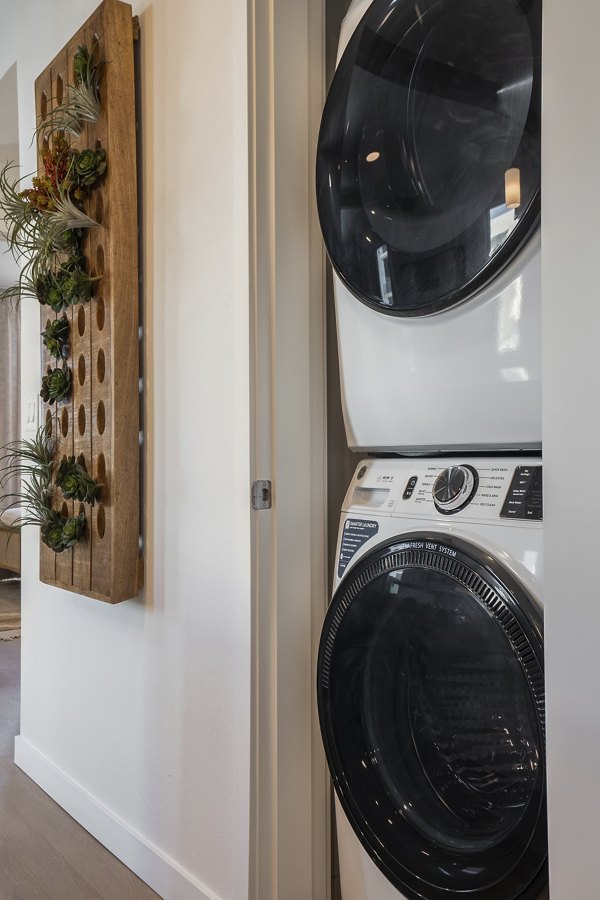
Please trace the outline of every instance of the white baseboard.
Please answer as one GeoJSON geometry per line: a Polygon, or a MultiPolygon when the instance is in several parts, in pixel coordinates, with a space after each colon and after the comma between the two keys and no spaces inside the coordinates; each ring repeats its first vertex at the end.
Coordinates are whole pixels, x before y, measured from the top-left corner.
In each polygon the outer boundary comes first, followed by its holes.
{"type": "Polygon", "coordinates": [[[19,735],[15,740],[15,763],[71,816],[165,900],[220,900],[217,896],[200,884],[194,876],[116,815],[85,789],[61,770],[23,737],[19,735]]]}

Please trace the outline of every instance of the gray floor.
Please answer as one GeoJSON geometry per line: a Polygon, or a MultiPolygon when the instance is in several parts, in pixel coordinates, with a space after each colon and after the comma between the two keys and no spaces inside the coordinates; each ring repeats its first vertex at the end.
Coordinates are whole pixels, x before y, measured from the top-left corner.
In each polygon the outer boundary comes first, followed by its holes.
{"type": "Polygon", "coordinates": [[[159,896],[147,886],[69,816],[13,763],[14,737],[19,732],[19,713],[20,639],[0,642],[0,900],[145,900],[159,896]]]}

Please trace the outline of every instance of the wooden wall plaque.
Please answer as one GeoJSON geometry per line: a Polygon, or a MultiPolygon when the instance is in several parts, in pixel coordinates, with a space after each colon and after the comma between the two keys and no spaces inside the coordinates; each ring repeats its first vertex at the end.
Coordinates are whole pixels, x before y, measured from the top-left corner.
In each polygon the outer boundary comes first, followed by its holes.
{"type": "MultiPolygon", "coordinates": [[[[85,535],[75,547],[57,554],[41,543],[40,578],[44,582],[113,604],[137,596],[144,578],[140,549],[139,383],[140,371],[136,135],[134,68],[134,41],[137,37],[137,20],[132,18],[131,6],[118,0],[105,0],[35,81],[37,117],[59,104],[67,85],[73,82],[73,57],[81,44],[91,48],[97,42],[97,59],[103,63],[100,79],[101,116],[96,123],[83,125],[79,139],[70,139],[77,149],[105,147],[108,169],[99,184],[93,186],[84,207],[86,213],[100,224],[87,232],[83,245],[88,274],[100,276],[93,298],[66,311],[71,325],[69,364],[72,370],[73,386],[70,401],[58,406],[45,406],[44,415],[57,441],[57,463],[65,456],[75,456],[103,486],[96,506],[57,500],[57,507],[76,515],[83,509],[89,519],[85,535]]],[[[42,330],[56,315],[46,306],[41,307],[42,330]]],[[[44,349],[43,370],[53,363],[44,349]]]]}

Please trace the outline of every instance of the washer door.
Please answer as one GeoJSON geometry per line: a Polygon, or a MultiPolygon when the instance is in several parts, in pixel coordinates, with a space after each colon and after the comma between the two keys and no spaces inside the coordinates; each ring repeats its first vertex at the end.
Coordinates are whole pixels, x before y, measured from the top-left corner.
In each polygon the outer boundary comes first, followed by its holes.
{"type": "Polygon", "coordinates": [[[323,114],[317,155],[317,199],[324,240],[337,274],[356,297],[378,311],[399,315],[426,316],[464,301],[493,279],[512,259],[537,225],[540,216],[541,0],[375,0],[347,45],[334,78],[323,114]]]}
{"type": "Polygon", "coordinates": [[[335,788],[351,825],[374,862],[406,898],[501,900],[536,897],[547,877],[543,651],[540,615],[522,587],[485,553],[465,542],[429,534],[413,534],[370,553],[350,571],[336,592],[325,621],[318,659],[318,703],[323,740],[335,788]]]}

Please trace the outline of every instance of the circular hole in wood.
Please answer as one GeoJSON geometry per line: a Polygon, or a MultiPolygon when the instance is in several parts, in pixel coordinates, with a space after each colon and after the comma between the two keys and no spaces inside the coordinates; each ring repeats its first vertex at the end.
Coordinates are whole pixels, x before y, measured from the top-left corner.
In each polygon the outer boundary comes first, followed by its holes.
{"type": "Polygon", "coordinates": [[[95,220],[98,224],[102,224],[104,215],[104,207],[102,195],[101,193],[98,193],[96,197],[95,212],[94,216],[95,220]]]}
{"type": "Polygon", "coordinates": [[[61,515],[68,519],[69,516],[69,510],[68,506],[66,502],[63,502],[61,509],[61,515]]]}
{"type": "Polygon", "coordinates": [[[46,413],[46,418],[45,420],[46,424],[45,426],[48,436],[51,436],[53,431],[53,420],[52,413],[49,409],[46,413]]]}
{"type": "Polygon", "coordinates": [[[48,138],[44,138],[42,143],[44,151],[47,152],[49,148],[49,143],[48,138]]]}
{"type": "Polygon", "coordinates": [[[84,354],[80,354],[78,361],[78,376],[79,384],[82,385],[84,384],[86,375],[86,366],[84,354]]]}
{"type": "Polygon", "coordinates": [[[105,407],[102,400],[98,403],[97,412],[97,428],[100,435],[104,434],[105,426],[105,407]]]}
{"type": "Polygon", "coordinates": [[[104,506],[100,504],[97,511],[96,522],[98,535],[101,539],[104,537],[106,525],[105,515],[105,511],[104,506]]]}
{"type": "Polygon", "coordinates": [[[105,356],[104,352],[101,347],[98,352],[97,361],[97,376],[99,383],[103,383],[105,376],[105,356]]]}
{"type": "Polygon", "coordinates": [[[69,413],[66,407],[62,409],[61,420],[61,430],[63,437],[67,437],[69,429],[69,413]]]}
{"type": "Polygon", "coordinates": [[[47,114],[48,100],[46,92],[42,91],[40,102],[40,109],[42,118],[45,118],[47,114]]]}
{"type": "Polygon", "coordinates": [[[51,324],[51,320],[49,319],[47,319],[45,324],[45,328],[48,329],[48,326],[49,328],[51,324]]]}
{"type": "Polygon", "coordinates": [[[102,276],[104,272],[104,251],[102,245],[98,245],[96,253],[96,261],[97,275],[102,276]]]}
{"type": "Polygon", "coordinates": [[[105,323],[105,307],[103,299],[99,298],[97,301],[96,318],[98,330],[102,331],[105,323]]]}
{"type": "Polygon", "coordinates": [[[81,404],[78,411],[78,428],[80,435],[84,436],[86,428],[86,414],[85,405],[81,404]]]}
{"type": "Polygon", "coordinates": [[[96,468],[97,472],[96,478],[99,484],[104,484],[106,479],[106,467],[105,458],[103,452],[98,456],[96,468]]]}
{"type": "Polygon", "coordinates": [[[84,306],[80,305],[79,307],[77,321],[79,335],[82,336],[84,335],[86,327],[86,315],[84,306]]]}
{"type": "Polygon", "coordinates": [[[62,103],[64,91],[64,87],[62,74],[58,74],[56,81],[56,95],[57,101],[59,105],[62,103]]]}
{"type": "Polygon", "coordinates": [[[86,464],[85,455],[82,453],[78,455],[76,462],[87,472],[87,468],[86,464]]]}
{"type": "Polygon", "coordinates": [[[79,504],[78,513],[79,515],[84,514],[85,514],[85,508],[83,504],[81,503],[79,504]]]}

